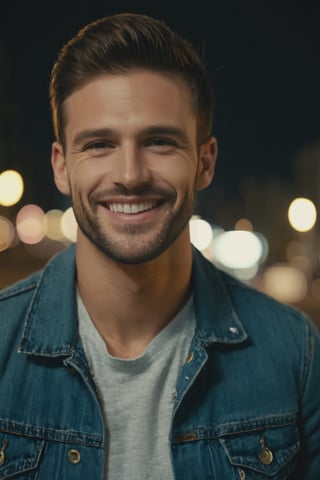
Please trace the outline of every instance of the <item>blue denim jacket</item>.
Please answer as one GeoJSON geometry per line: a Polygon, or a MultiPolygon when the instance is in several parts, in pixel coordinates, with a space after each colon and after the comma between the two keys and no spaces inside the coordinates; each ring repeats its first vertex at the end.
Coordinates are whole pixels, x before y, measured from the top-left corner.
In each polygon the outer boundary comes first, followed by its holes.
{"type": "MultiPolygon", "coordinates": [[[[194,249],[193,284],[197,321],[197,326],[189,354],[177,380],[177,393],[170,436],[173,469],[177,480],[204,480],[269,479],[320,480],[320,343],[318,331],[305,316],[294,309],[280,304],[219,271],[194,249]]],[[[75,249],[73,245],[51,260],[44,270],[3,291],[0,295],[0,479],[36,480],[102,480],[107,443],[101,410],[79,337],[75,292],[76,280],[74,256],[75,249]]]]}

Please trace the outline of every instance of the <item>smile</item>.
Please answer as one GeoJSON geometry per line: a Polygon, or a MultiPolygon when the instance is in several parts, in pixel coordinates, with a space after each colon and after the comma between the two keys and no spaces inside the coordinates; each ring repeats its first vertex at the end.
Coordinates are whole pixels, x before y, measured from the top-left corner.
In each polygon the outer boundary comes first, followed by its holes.
{"type": "Polygon", "coordinates": [[[108,204],[108,207],[111,212],[116,213],[132,214],[136,214],[147,211],[152,209],[156,206],[157,202],[155,201],[145,201],[147,202],[135,203],[116,203],[108,204]]]}

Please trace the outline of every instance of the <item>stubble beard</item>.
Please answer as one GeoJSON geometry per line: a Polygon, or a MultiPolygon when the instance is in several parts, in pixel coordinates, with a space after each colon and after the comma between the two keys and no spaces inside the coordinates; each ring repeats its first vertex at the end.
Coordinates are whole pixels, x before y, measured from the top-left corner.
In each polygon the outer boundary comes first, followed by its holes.
{"type": "Polygon", "coordinates": [[[120,227],[118,231],[121,236],[125,237],[125,240],[115,238],[117,234],[108,234],[98,217],[98,204],[90,200],[88,207],[80,194],[78,200],[72,199],[74,213],[80,230],[89,240],[92,244],[100,250],[103,254],[117,262],[124,264],[140,264],[148,262],[154,259],[163,253],[177,238],[186,227],[192,215],[195,204],[195,197],[193,192],[186,192],[180,208],[174,213],[172,209],[174,201],[168,202],[168,208],[165,220],[160,228],[154,232],[151,237],[149,233],[151,228],[155,229],[146,225],[124,225],[120,227]]]}

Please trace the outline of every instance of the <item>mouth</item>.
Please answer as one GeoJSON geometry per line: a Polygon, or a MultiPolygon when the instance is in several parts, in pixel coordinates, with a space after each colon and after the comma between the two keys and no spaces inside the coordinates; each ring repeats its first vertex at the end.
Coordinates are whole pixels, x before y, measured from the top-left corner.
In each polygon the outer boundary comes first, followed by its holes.
{"type": "Polygon", "coordinates": [[[141,202],[129,202],[131,203],[123,202],[112,202],[106,204],[106,206],[110,212],[119,214],[136,215],[145,212],[149,211],[160,205],[161,201],[152,200],[141,202]]]}

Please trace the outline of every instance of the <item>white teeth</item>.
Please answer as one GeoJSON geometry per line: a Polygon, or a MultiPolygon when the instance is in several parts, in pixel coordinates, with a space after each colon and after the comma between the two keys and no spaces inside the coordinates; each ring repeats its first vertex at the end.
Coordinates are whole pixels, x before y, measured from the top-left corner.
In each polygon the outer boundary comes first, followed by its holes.
{"type": "Polygon", "coordinates": [[[149,202],[145,202],[137,204],[125,204],[119,203],[109,204],[108,206],[111,212],[116,213],[134,214],[149,210],[153,208],[157,202],[153,201],[147,201],[149,202]]]}

